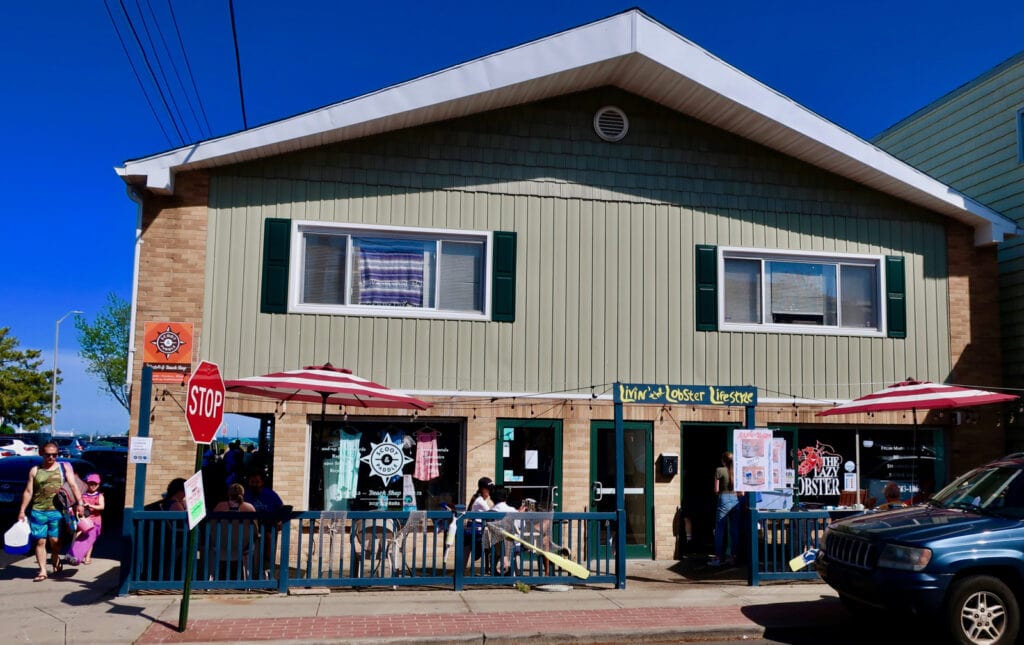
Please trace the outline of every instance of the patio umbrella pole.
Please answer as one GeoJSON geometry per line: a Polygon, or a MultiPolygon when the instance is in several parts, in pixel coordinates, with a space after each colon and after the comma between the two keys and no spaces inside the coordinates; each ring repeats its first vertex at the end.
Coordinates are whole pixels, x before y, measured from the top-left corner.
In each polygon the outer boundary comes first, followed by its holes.
{"type": "Polygon", "coordinates": [[[918,487],[918,467],[919,453],[917,445],[917,436],[918,424],[916,412],[916,408],[912,408],[913,430],[913,442],[914,458],[912,462],[912,488],[910,502],[912,503],[918,487]]]}
{"type": "Polygon", "coordinates": [[[325,422],[326,410],[327,401],[330,393],[328,392],[321,392],[322,401],[321,418],[321,426],[323,426],[325,422]]]}
{"type": "Polygon", "coordinates": [[[861,445],[859,427],[855,428],[855,464],[857,477],[856,478],[856,504],[862,504],[861,495],[861,470],[860,449],[861,445]]]}

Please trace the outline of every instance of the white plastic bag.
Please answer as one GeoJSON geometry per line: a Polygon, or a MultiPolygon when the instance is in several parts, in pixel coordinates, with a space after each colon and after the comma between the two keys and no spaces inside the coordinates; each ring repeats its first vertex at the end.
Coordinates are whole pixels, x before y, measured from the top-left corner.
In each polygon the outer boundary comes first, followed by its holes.
{"type": "Polygon", "coordinates": [[[17,521],[4,535],[4,551],[10,554],[20,555],[28,552],[29,548],[30,528],[27,521],[17,521]]]}

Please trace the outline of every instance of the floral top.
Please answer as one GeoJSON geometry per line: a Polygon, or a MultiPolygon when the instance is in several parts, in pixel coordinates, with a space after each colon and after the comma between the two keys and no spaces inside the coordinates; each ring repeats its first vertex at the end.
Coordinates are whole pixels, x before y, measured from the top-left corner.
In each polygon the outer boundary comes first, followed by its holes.
{"type": "Polygon", "coordinates": [[[85,509],[85,514],[90,518],[94,525],[99,526],[102,522],[102,511],[95,511],[89,508],[89,505],[95,505],[99,503],[102,493],[98,492],[92,493],[86,492],[82,493],[83,505],[85,509]]]}

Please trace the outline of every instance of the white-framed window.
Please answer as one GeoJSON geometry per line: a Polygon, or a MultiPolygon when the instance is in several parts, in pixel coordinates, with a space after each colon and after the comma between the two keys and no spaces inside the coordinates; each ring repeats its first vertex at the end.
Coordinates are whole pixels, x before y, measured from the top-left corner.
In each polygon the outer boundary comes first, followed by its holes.
{"type": "Polygon", "coordinates": [[[884,255],[835,254],[719,247],[719,322],[721,330],[874,336],[884,336],[885,325],[884,296],[884,255]]]}
{"type": "Polygon", "coordinates": [[[293,223],[289,277],[290,311],[301,313],[320,313],[479,320],[487,319],[490,302],[489,276],[492,259],[492,237],[490,232],[375,226],[299,221],[293,223]]]}

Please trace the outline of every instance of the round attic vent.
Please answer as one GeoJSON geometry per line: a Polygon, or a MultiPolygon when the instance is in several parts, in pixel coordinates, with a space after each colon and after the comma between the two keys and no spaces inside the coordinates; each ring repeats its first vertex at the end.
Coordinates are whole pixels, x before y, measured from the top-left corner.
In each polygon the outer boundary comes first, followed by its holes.
{"type": "Polygon", "coordinates": [[[603,139],[610,142],[619,141],[624,138],[628,131],[629,125],[628,118],[622,110],[614,106],[607,106],[598,110],[594,117],[594,127],[597,134],[603,139]]]}

